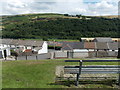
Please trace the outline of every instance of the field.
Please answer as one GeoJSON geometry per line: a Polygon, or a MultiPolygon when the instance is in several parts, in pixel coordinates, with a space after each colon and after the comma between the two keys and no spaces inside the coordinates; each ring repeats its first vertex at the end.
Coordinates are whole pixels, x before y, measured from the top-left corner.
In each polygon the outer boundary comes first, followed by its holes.
{"type": "MultiPolygon", "coordinates": [[[[59,65],[70,65],[75,64],[73,65],[78,65],[78,63],[65,63],[64,60],[60,60],[60,59],[58,60],[32,60],[24,61],[26,60],[16,61],[7,61],[2,63],[3,68],[2,73],[2,77],[3,81],[2,82],[3,88],[78,88],[78,87],[87,88],[114,88],[114,87],[108,84],[109,85],[105,84],[82,84],[77,87],[73,86],[75,85],[70,86],[72,87],[68,87],[67,85],[57,85],[55,82],[55,67],[59,65]]],[[[96,63],[83,63],[86,65],[94,65],[98,64],[99,65],[103,64],[103,63],[98,63],[94,62],[96,63]]],[[[104,62],[104,66],[105,64],[110,65],[118,65],[118,63],[113,63],[113,62],[111,63],[105,63],[104,62]]]]}

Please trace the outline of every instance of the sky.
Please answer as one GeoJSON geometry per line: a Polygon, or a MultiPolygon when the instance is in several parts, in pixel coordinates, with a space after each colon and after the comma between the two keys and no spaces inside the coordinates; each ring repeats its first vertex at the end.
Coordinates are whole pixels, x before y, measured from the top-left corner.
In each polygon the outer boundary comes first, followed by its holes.
{"type": "Polygon", "coordinates": [[[0,3],[0,15],[15,15],[22,14],[39,13],[52,13],[69,14],[74,15],[78,14],[94,16],[111,15],[118,15],[118,3],[120,0],[1,0],[0,3]]]}

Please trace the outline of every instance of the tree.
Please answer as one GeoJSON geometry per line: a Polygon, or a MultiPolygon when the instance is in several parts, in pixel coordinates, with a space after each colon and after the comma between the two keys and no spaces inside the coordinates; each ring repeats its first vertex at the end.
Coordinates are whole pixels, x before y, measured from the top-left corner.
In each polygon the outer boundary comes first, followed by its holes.
{"type": "Polygon", "coordinates": [[[69,14],[64,14],[64,16],[69,16],[69,14]]]}
{"type": "Polygon", "coordinates": [[[50,41],[48,39],[44,37],[42,40],[45,41],[50,41]]]}

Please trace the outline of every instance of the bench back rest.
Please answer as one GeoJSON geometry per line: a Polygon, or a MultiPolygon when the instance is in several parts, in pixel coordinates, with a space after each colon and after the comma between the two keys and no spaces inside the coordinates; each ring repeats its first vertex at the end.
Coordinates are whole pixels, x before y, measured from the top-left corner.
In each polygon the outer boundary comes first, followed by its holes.
{"type": "MultiPolygon", "coordinates": [[[[88,65],[84,66],[81,64],[78,66],[65,66],[64,69],[64,73],[69,74],[69,73],[72,74],[82,74],[80,73],[84,74],[88,73],[86,74],[91,74],[106,73],[117,73],[118,74],[119,73],[120,75],[120,66],[118,65],[88,65]]],[[[65,62],[81,62],[79,63],[84,62],[120,62],[120,60],[65,60],[65,62]]]]}

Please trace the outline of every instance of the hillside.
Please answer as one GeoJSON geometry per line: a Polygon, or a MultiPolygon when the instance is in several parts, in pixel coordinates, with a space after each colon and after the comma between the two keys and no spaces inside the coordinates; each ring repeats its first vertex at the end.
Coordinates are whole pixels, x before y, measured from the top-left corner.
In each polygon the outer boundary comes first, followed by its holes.
{"type": "Polygon", "coordinates": [[[118,32],[118,27],[120,20],[117,18],[112,18],[96,17],[77,15],[76,16],[65,14],[54,14],[50,13],[48,14],[27,14],[23,15],[7,16],[3,16],[2,19],[3,27],[2,34],[3,38],[26,38],[31,39],[29,38],[36,39],[73,39],[79,39],[82,37],[119,37],[118,32]]]}
{"type": "Polygon", "coordinates": [[[104,16],[95,16],[98,17],[108,18],[112,18],[110,19],[114,18],[118,18],[120,16],[116,15],[108,15],[104,16]]]}

